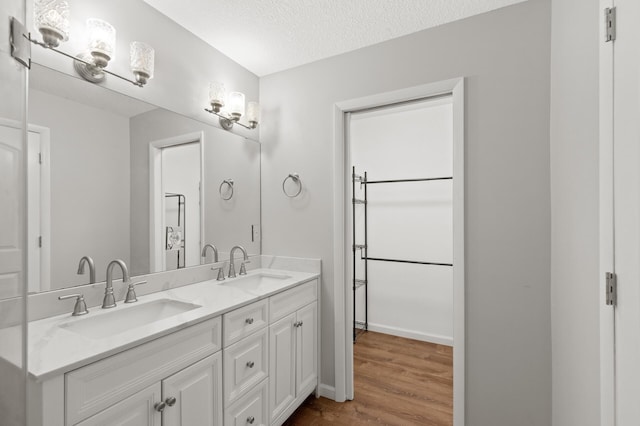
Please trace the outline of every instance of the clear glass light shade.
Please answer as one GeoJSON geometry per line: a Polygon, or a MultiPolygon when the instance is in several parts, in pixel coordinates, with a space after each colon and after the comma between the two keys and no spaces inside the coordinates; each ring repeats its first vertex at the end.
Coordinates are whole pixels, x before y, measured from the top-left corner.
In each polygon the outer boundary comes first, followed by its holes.
{"type": "Polygon", "coordinates": [[[155,51],[151,46],[143,42],[134,41],[130,45],[130,61],[131,69],[135,76],[137,81],[143,84],[147,83],[147,80],[153,77],[154,71],[154,65],[155,51]]]}
{"type": "Polygon", "coordinates": [[[219,82],[211,82],[209,89],[209,98],[212,108],[218,112],[220,108],[224,106],[226,102],[226,89],[224,84],[219,82]]]}
{"type": "Polygon", "coordinates": [[[249,123],[253,123],[257,124],[260,123],[261,113],[261,111],[260,106],[258,102],[255,102],[251,101],[253,102],[248,102],[247,107],[247,113],[246,117],[249,123]]]}
{"type": "Polygon", "coordinates": [[[109,61],[115,56],[116,38],[116,31],[114,27],[107,22],[100,19],[91,18],[87,20],[87,30],[89,34],[89,42],[88,49],[94,60],[96,66],[105,67],[109,61]]]}
{"type": "Polygon", "coordinates": [[[240,92],[231,92],[229,95],[229,99],[228,110],[231,115],[235,118],[239,118],[244,115],[245,109],[245,95],[240,92]]]}
{"type": "Polygon", "coordinates": [[[34,4],[35,26],[42,34],[44,43],[53,47],[57,47],[61,41],[67,41],[69,34],[69,3],[65,0],[36,0],[34,4]]]}

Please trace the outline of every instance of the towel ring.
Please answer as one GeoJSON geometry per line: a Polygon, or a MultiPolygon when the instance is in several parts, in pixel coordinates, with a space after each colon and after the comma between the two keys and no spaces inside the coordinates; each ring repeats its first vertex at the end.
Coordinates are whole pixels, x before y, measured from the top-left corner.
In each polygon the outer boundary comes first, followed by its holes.
{"type": "Polygon", "coordinates": [[[295,173],[293,173],[286,176],[282,184],[282,188],[285,195],[290,198],[294,198],[296,197],[301,193],[302,189],[302,182],[299,176],[299,174],[295,173]],[[287,180],[291,179],[298,184],[298,188],[297,192],[294,193],[296,194],[288,194],[285,187],[287,180]]]}
{"type": "Polygon", "coordinates": [[[224,179],[220,185],[219,190],[220,198],[225,201],[229,200],[233,197],[234,191],[234,183],[233,179],[224,179]],[[229,197],[225,198],[223,194],[223,188],[226,184],[227,185],[230,191],[229,197]]]}

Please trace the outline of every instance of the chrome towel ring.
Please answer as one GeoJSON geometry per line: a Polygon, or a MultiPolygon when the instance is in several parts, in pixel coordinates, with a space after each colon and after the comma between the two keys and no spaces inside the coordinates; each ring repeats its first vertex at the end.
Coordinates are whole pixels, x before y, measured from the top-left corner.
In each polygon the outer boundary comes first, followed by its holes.
{"type": "Polygon", "coordinates": [[[290,198],[294,198],[296,197],[301,193],[302,189],[302,182],[299,176],[300,175],[296,173],[292,173],[285,177],[285,178],[282,184],[282,188],[285,195],[290,198]],[[288,193],[285,186],[287,181],[290,179],[298,185],[298,188],[296,192],[292,194],[288,193]]]}
{"type": "Polygon", "coordinates": [[[219,191],[220,197],[221,199],[226,201],[231,199],[233,197],[234,191],[234,183],[233,179],[227,179],[223,180],[219,187],[219,191]],[[223,188],[225,185],[229,187],[228,188],[226,192],[229,192],[228,198],[223,195],[223,188]]]}

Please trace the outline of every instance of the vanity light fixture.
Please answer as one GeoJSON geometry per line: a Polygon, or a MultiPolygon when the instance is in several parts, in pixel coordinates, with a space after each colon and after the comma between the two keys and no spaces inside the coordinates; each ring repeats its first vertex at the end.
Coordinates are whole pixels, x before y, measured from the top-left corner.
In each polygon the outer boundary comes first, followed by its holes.
{"type": "Polygon", "coordinates": [[[239,120],[245,113],[245,95],[240,92],[232,92],[227,95],[225,85],[219,82],[210,83],[209,95],[210,109],[205,109],[205,111],[218,116],[221,126],[226,130],[231,130],[236,123],[241,126],[247,129],[255,129],[258,125],[260,121],[260,105],[256,102],[249,102],[246,106],[248,125],[243,124],[239,120]]]}
{"type": "Polygon", "coordinates": [[[94,83],[101,83],[108,73],[142,88],[153,75],[154,67],[154,49],[145,43],[135,41],[130,44],[130,67],[135,77],[135,81],[107,70],[107,65],[115,57],[116,37],[116,30],[112,25],[102,19],[92,18],[87,20],[87,29],[89,40],[86,51],[74,56],[57,49],[60,43],[68,40],[69,32],[69,5],[67,0],[36,0],[34,5],[35,25],[42,36],[42,41],[35,40],[29,33],[21,34],[32,43],[60,54],[73,60],[75,69],[82,78],[94,83]]]}

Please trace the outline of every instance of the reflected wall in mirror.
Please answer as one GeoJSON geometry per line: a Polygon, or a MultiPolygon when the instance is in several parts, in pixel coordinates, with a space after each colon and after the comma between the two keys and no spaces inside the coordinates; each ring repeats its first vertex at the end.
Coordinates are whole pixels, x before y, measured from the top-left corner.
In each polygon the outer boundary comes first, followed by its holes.
{"type": "MultiPolygon", "coordinates": [[[[260,144],[207,124],[34,64],[30,78],[28,121],[30,125],[29,140],[29,249],[30,293],[89,283],[90,275],[86,264],[84,274],[79,274],[79,260],[89,255],[95,263],[96,281],[104,281],[107,264],[118,257],[128,264],[132,276],[198,265],[204,262],[200,255],[203,246],[208,243],[216,245],[222,261],[234,245],[243,245],[251,255],[260,254],[260,144]],[[232,182],[233,196],[229,198],[231,188],[223,181],[232,182]]],[[[206,262],[214,259],[209,251],[206,262]]]]}

